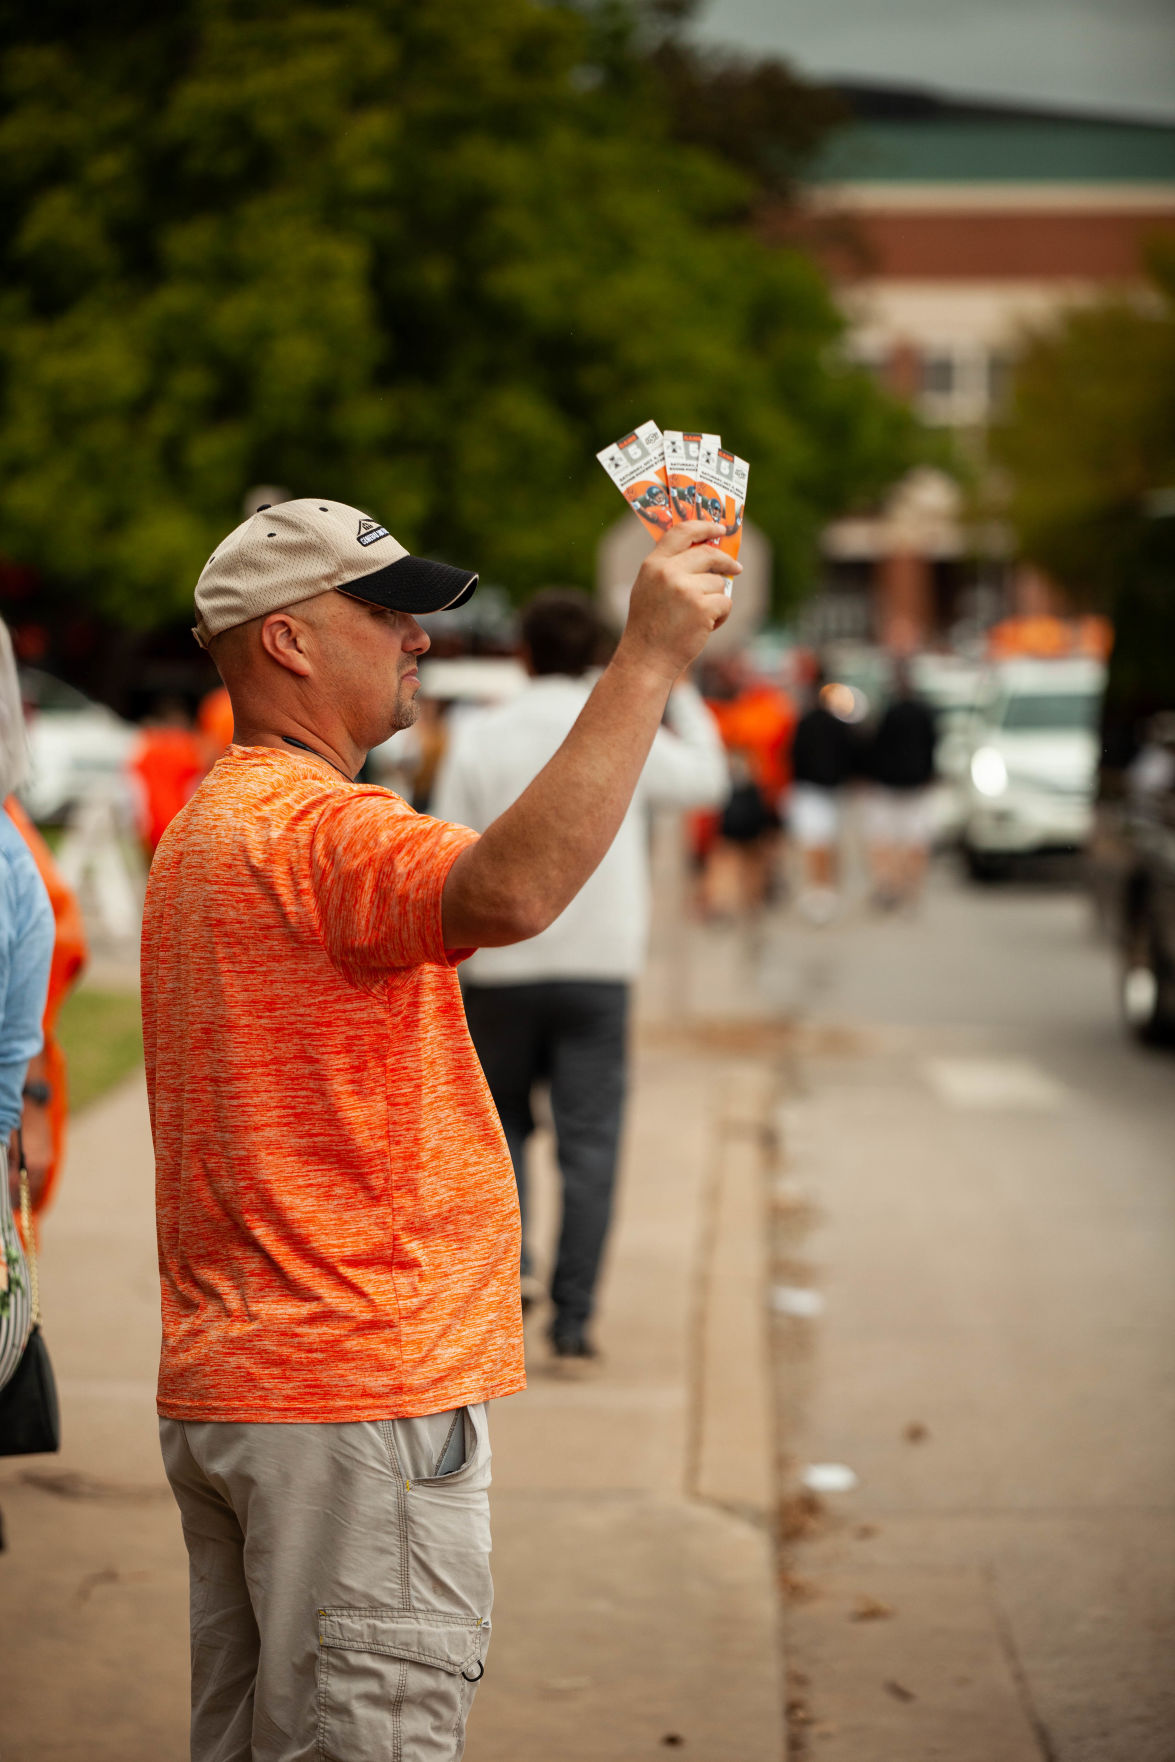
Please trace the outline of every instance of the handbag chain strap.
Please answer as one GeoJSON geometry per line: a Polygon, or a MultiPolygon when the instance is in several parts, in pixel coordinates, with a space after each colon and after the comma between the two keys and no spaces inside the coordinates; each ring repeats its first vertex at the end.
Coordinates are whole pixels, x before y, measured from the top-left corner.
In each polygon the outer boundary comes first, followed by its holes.
{"type": "Polygon", "coordinates": [[[20,1177],[20,1211],[30,1285],[31,1321],[33,1326],[40,1325],[41,1319],[38,1264],[35,1233],[32,1216],[28,1171],[24,1164],[22,1145],[20,1177]]]}

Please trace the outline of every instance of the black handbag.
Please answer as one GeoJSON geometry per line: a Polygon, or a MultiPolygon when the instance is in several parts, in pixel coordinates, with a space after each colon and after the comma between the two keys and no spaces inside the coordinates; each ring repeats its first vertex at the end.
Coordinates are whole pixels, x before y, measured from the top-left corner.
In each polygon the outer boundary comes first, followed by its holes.
{"type": "Polygon", "coordinates": [[[21,1215],[30,1283],[32,1329],[17,1368],[0,1393],[0,1456],[51,1453],[60,1449],[60,1426],[58,1397],[51,1363],[41,1330],[36,1246],[32,1223],[27,1170],[22,1166],[20,1178],[21,1215]]]}

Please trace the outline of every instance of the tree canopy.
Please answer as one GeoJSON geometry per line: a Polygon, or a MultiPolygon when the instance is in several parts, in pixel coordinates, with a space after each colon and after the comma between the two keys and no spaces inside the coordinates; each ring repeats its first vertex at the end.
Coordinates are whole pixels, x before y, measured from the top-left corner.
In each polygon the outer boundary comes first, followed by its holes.
{"type": "Polygon", "coordinates": [[[714,151],[712,117],[688,139],[694,63],[675,62],[671,91],[645,16],[618,0],[576,6],[524,0],[308,0],[180,0],[161,8],[141,0],[47,0],[35,9],[2,0],[0,75],[0,551],[76,588],[104,616],[145,629],[188,607],[195,575],[257,481],[369,507],[414,549],[468,563],[521,594],[546,581],[589,582],[597,536],[621,508],[593,453],[639,420],[719,429],[752,463],[750,512],[772,538],[784,598],[808,582],[821,523],[898,476],[914,452],[913,423],[838,353],[841,323],[818,272],[798,254],[764,247],[741,222],[760,174],[767,98],[753,84],[734,162],[714,151]]]}
{"type": "Polygon", "coordinates": [[[1175,247],[1158,244],[1152,253],[1150,292],[1114,295],[1076,308],[1030,338],[1017,366],[1009,416],[993,436],[994,458],[1006,478],[1008,509],[1022,553],[1046,569],[1080,599],[1109,606],[1124,575],[1129,574],[1161,492],[1175,490],[1175,247]]]}

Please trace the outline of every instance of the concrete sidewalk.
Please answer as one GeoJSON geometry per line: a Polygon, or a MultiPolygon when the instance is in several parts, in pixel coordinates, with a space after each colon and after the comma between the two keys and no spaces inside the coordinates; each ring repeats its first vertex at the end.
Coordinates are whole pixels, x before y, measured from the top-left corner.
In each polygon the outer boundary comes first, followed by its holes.
{"type": "MultiPolygon", "coordinates": [[[[639,1040],[623,1187],[599,1330],[605,1366],[591,1381],[573,1384],[546,1373],[541,1339],[533,1340],[531,1389],[494,1409],[496,1636],[469,1734],[469,1762],[633,1762],[679,1745],[698,1762],[779,1762],[783,1745],[768,1443],[762,1125],[770,1104],[762,1067],[737,1049],[712,1053],[696,1033],[646,1023],[639,1040]]],[[[186,1564],[175,1513],[159,1465],[152,1400],[158,1332],[150,1146],[141,1078],[133,1080],[78,1121],[59,1203],[45,1230],[43,1283],[46,1332],[61,1383],[66,1441],[61,1457],[5,1461],[0,1479],[9,1550],[3,1560],[6,1685],[3,1762],[181,1762],[186,1753],[186,1564]]],[[[550,1207],[549,1150],[538,1146],[538,1173],[550,1207]]]]}

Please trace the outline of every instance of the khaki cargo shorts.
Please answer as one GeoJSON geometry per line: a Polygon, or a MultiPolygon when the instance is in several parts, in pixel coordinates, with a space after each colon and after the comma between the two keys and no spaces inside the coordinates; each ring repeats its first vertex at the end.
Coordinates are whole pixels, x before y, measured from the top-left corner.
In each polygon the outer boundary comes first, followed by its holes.
{"type": "Polygon", "coordinates": [[[465,1725],[489,1645],[491,1601],[489,1495],[491,1456],[485,1407],[477,1406],[422,1418],[314,1425],[159,1422],[165,1466],[178,1503],[191,1566],[192,1762],[457,1762],[464,1750],[465,1725]]]}

